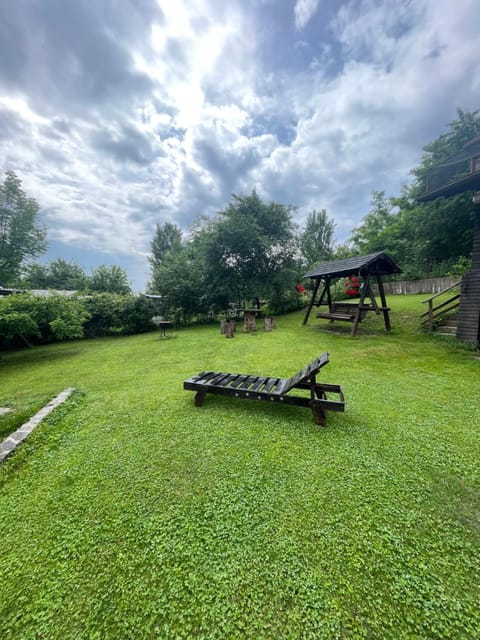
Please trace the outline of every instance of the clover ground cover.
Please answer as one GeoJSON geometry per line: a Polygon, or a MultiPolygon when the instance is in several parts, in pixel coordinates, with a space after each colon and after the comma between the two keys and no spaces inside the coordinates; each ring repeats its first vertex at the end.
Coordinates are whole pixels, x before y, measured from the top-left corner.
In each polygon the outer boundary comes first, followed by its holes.
{"type": "Polygon", "coordinates": [[[391,297],[393,332],[387,336],[376,318],[364,320],[358,338],[348,337],[349,326],[328,330],[301,326],[301,313],[280,318],[274,333],[241,334],[228,341],[212,326],[177,330],[175,339],[159,340],[157,334],[70,343],[2,354],[2,403],[28,404],[30,398],[49,398],[70,385],[78,392],[40,426],[0,468],[0,636],[5,639],[158,638],[475,638],[480,624],[478,607],[480,576],[478,399],[480,395],[479,361],[469,351],[422,334],[418,329],[419,296],[391,297]],[[309,410],[208,396],[202,408],[193,407],[193,394],[182,391],[182,380],[205,368],[289,376],[326,349],[331,359],[320,379],[344,386],[347,412],[329,415],[326,429],[314,425],[309,410]]]}

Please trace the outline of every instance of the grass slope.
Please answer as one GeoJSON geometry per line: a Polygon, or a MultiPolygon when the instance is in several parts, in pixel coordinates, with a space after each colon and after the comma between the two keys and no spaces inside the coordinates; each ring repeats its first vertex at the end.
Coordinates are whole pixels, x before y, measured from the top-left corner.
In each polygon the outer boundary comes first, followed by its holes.
{"type": "Polygon", "coordinates": [[[365,320],[356,339],[348,337],[349,327],[301,326],[301,313],[280,318],[276,331],[225,339],[215,327],[186,328],[164,341],[154,334],[60,344],[1,355],[1,406],[13,406],[19,414],[71,385],[78,391],[34,432],[0,468],[0,638],[6,639],[247,638],[393,638],[478,639],[480,588],[479,362],[472,352],[421,333],[417,328],[422,296],[391,297],[393,332],[384,334],[380,317],[365,320]],[[322,372],[321,380],[343,384],[347,406],[344,414],[330,413],[326,430],[316,426],[308,409],[208,397],[201,409],[193,407],[193,393],[182,391],[182,380],[205,368],[289,376],[326,349],[332,361],[322,372]]]}

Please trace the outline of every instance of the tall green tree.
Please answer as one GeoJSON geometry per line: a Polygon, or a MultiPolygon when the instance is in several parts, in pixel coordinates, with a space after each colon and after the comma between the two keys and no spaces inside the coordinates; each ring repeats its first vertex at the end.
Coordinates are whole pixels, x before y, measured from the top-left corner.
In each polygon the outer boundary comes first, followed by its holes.
{"type": "Polygon", "coordinates": [[[43,289],[74,290],[81,291],[88,288],[89,280],[82,267],[76,263],[67,261],[61,258],[59,258],[44,265],[33,263],[26,266],[21,283],[23,287],[34,289],[43,289]]]}
{"type": "Polygon", "coordinates": [[[353,244],[360,254],[367,254],[379,251],[386,250],[391,241],[392,228],[395,217],[390,199],[387,198],[384,191],[373,191],[371,202],[372,210],[362,219],[362,224],[355,228],[352,233],[352,240],[353,244]]]}
{"type": "Polygon", "coordinates": [[[294,225],[291,216],[294,207],[272,202],[265,204],[254,191],[250,195],[244,196],[233,195],[233,200],[204,231],[205,262],[207,279],[205,286],[212,290],[223,291],[227,290],[231,300],[249,301],[254,299],[267,298],[272,292],[278,282],[278,273],[284,274],[283,285],[286,289],[295,285],[295,258],[297,247],[294,225]]]}
{"type": "Polygon", "coordinates": [[[39,204],[33,198],[29,198],[21,188],[21,181],[13,171],[7,171],[5,180],[0,186],[0,283],[4,286],[14,283],[20,273],[22,265],[26,260],[36,257],[46,250],[46,230],[38,225],[39,204]]]}
{"type": "Polygon", "coordinates": [[[332,258],[334,251],[334,231],[335,225],[334,220],[329,218],[326,209],[318,210],[314,210],[308,214],[304,230],[299,237],[299,244],[303,265],[307,268],[312,267],[323,261],[327,261],[332,258]]]}
{"type": "Polygon", "coordinates": [[[163,283],[165,275],[162,269],[169,255],[173,253],[181,252],[183,245],[182,230],[176,225],[168,221],[161,225],[157,224],[155,234],[151,244],[151,254],[149,257],[152,277],[148,288],[151,293],[158,293],[164,288],[163,283]]]}
{"type": "Polygon", "coordinates": [[[151,244],[152,253],[149,259],[153,269],[161,266],[167,253],[179,249],[182,244],[182,230],[176,225],[168,221],[161,225],[157,224],[155,234],[151,244]]]}
{"type": "Polygon", "coordinates": [[[92,271],[89,284],[89,289],[98,292],[106,292],[126,295],[131,293],[131,288],[126,271],[117,265],[105,266],[107,265],[101,265],[92,271]]]}
{"type": "Polygon", "coordinates": [[[173,251],[166,253],[161,265],[155,269],[151,285],[151,290],[161,296],[159,307],[159,312],[166,317],[180,323],[188,322],[197,314],[208,311],[208,306],[203,285],[203,278],[204,268],[201,256],[197,254],[195,244],[191,242],[187,242],[173,251]]]}

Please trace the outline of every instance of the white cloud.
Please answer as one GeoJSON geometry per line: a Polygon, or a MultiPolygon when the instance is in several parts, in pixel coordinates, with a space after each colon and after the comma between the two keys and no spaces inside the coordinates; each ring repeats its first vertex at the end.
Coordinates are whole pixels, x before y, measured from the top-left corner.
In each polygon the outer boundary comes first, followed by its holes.
{"type": "Polygon", "coordinates": [[[297,0],[294,8],[295,20],[296,27],[300,29],[304,28],[308,23],[316,11],[318,6],[319,0],[297,0]]]}
{"type": "MultiPolygon", "coordinates": [[[[62,54],[52,67],[58,33],[45,21],[45,46],[30,56],[8,85],[6,72],[0,75],[0,135],[5,159],[0,168],[17,170],[27,192],[44,206],[51,238],[64,243],[66,253],[73,244],[120,256],[145,255],[157,223],[170,219],[186,228],[198,214],[210,214],[226,206],[232,193],[245,193],[254,188],[266,198],[301,206],[297,217],[301,223],[308,210],[325,207],[336,220],[338,239],[343,240],[368,209],[371,190],[382,189],[394,196],[420,157],[422,145],[438,136],[446,124],[455,117],[455,108],[477,109],[480,68],[477,47],[480,6],[475,0],[431,1],[363,0],[342,3],[336,12],[328,5],[332,18],[311,35],[319,2],[300,0],[295,4],[296,29],[308,27],[302,34],[302,47],[291,23],[291,10],[275,14],[277,22],[267,21],[267,3],[224,2],[220,0],[164,0],[161,12],[138,18],[136,30],[129,40],[129,8],[142,6],[135,2],[121,14],[126,20],[103,41],[93,3],[74,4],[82,16],[86,41],[96,47],[94,57],[80,39],[72,45],[62,39],[62,54]],[[74,60],[78,83],[73,93],[67,60],[74,60]]],[[[15,28],[26,35],[33,24],[22,14],[15,28]]]]}

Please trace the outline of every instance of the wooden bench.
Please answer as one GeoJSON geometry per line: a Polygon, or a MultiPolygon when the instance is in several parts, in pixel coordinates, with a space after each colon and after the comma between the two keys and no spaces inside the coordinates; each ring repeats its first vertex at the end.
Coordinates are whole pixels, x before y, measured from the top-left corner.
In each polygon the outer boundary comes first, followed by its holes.
{"type": "MultiPolygon", "coordinates": [[[[315,315],[318,318],[343,321],[354,322],[359,305],[357,303],[341,302],[336,302],[332,304],[332,312],[324,311],[326,312],[319,312],[315,315]]],[[[375,311],[374,305],[362,305],[360,313],[360,321],[364,319],[369,311],[375,311]]]]}
{"type": "Polygon", "coordinates": [[[290,378],[284,378],[222,372],[203,371],[186,380],[183,386],[185,390],[191,390],[196,392],[194,402],[196,406],[201,406],[207,393],[222,395],[235,398],[275,402],[311,408],[316,423],[322,425],[326,424],[327,411],[344,411],[344,398],[343,391],[340,385],[321,383],[316,382],[316,375],[329,361],[328,353],[325,353],[290,378]],[[294,389],[299,389],[310,393],[302,395],[287,395],[294,389]],[[334,395],[335,399],[330,398],[334,395]]]}

